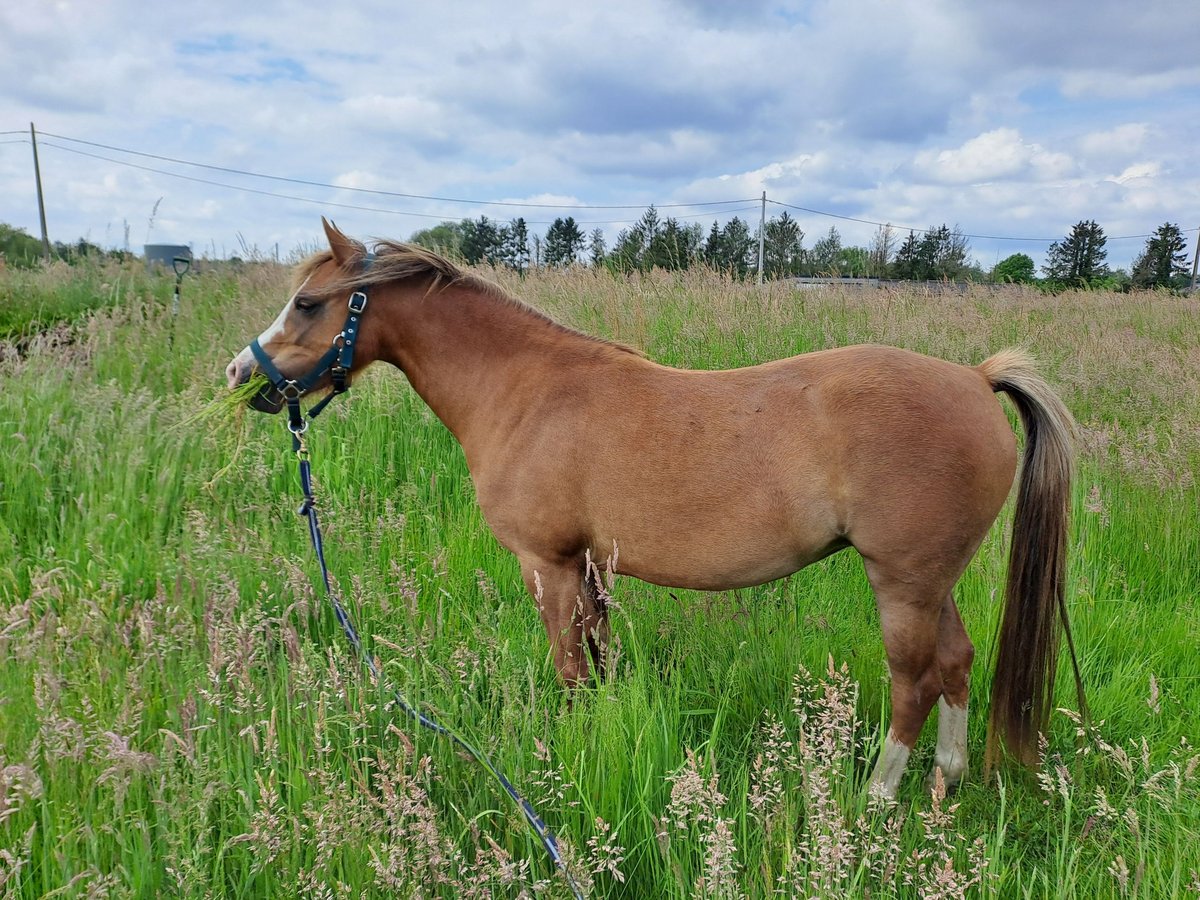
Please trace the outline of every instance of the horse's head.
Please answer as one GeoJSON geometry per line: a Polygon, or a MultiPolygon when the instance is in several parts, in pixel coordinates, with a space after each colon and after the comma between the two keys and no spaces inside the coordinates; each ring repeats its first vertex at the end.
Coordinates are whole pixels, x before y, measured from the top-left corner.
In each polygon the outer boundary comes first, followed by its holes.
{"type": "Polygon", "coordinates": [[[367,256],[365,247],[322,219],[330,250],[312,257],[299,268],[300,284],[272,324],[250,345],[244,348],[228,365],[226,371],[228,387],[232,390],[247,382],[256,371],[262,371],[273,382],[250,400],[251,407],[274,414],[282,408],[285,390],[301,395],[335,384],[337,378],[348,378],[347,368],[360,369],[373,359],[358,349],[357,319],[352,308],[366,301],[365,294],[355,294],[354,277],[361,273],[367,256]]]}

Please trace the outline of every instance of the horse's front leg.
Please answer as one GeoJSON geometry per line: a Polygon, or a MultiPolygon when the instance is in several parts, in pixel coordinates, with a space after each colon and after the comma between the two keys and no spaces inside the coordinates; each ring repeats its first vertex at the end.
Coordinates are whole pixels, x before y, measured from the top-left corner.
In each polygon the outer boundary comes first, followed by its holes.
{"type": "Polygon", "coordinates": [[[588,679],[590,661],[598,677],[603,677],[605,656],[609,636],[607,615],[592,579],[587,572],[583,559],[550,562],[522,557],[521,564],[524,581],[537,606],[547,633],[559,677],[569,689],[588,679]]]}

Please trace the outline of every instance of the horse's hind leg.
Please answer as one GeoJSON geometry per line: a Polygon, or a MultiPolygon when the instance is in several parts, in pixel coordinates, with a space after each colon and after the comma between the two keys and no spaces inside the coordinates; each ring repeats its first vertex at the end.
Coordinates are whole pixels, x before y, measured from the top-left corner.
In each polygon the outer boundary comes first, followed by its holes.
{"type": "Polygon", "coordinates": [[[891,797],[895,796],[910,753],[934,704],[943,693],[943,680],[939,660],[940,619],[944,602],[954,581],[904,569],[896,574],[870,560],[866,560],[867,572],[876,596],[892,683],[892,716],[889,730],[871,780],[872,789],[891,797]]]}
{"type": "MultiPolygon", "coordinates": [[[[965,630],[952,596],[947,594],[942,604],[938,629],[937,659],[942,681],[941,697],[938,701],[938,735],[933,768],[941,769],[947,790],[955,787],[966,776],[968,765],[967,742],[967,722],[969,673],[974,656],[974,648],[965,630]]],[[[930,777],[931,782],[935,775],[932,771],[930,777]]]]}
{"type": "Polygon", "coordinates": [[[603,675],[603,661],[608,642],[607,613],[602,604],[593,579],[585,569],[583,560],[547,562],[521,558],[521,567],[526,586],[535,600],[549,639],[558,676],[571,689],[588,678],[590,660],[598,677],[603,675]]]}

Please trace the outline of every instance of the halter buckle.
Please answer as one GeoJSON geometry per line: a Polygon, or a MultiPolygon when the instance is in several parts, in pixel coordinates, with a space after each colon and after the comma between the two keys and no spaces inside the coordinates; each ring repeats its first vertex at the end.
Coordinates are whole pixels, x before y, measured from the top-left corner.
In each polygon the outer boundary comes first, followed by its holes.
{"type": "Polygon", "coordinates": [[[362,314],[366,307],[367,303],[367,294],[362,291],[356,291],[351,294],[348,304],[349,311],[356,314],[362,314]]]}

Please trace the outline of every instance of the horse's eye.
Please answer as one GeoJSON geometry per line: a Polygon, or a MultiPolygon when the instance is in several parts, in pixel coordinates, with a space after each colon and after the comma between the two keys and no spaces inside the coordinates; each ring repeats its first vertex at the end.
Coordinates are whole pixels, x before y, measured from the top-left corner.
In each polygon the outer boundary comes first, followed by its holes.
{"type": "Polygon", "coordinates": [[[294,302],[295,308],[302,313],[311,314],[318,310],[320,306],[319,302],[313,299],[297,297],[294,302]]]}

